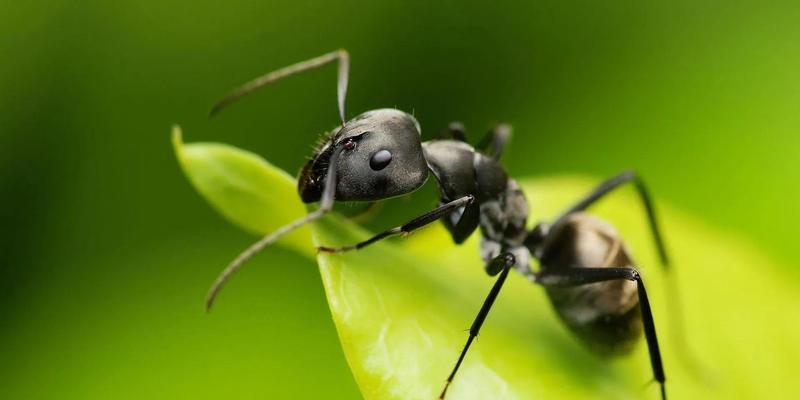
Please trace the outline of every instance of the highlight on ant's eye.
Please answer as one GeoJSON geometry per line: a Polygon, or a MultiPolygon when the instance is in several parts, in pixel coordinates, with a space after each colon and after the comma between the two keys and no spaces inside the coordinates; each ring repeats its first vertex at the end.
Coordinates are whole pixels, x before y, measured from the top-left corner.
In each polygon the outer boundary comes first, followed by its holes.
{"type": "Polygon", "coordinates": [[[371,157],[370,161],[370,165],[371,169],[375,171],[379,171],[383,169],[389,165],[392,160],[392,155],[389,151],[384,149],[377,152],[371,157]]]}

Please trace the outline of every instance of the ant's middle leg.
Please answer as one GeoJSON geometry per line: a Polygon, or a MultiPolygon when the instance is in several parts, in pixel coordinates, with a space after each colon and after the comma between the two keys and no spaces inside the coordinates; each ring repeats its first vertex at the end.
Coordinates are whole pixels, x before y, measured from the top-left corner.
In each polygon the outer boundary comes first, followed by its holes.
{"type": "Polygon", "coordinates": [[[447,391],[464,359],[466,354],[474,340],[477,336],[503,285],[506,279],[510,269],[515,263],[515,257],[510,253],[503,253],[491,260],[485,269],[488,271],[493,271],[496,275],[499,271],[499,277],[491,289],[479,311],[469,330],[469,335],[465,345],[462,350],[453,369],[448,377],[439,399],[444,399],[447,391]]]}

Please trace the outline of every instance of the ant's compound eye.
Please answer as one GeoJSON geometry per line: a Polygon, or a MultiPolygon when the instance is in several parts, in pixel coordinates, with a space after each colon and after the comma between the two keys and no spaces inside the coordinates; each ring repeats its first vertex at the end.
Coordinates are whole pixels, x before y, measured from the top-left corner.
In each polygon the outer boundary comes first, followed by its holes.
{"type": "Polygon", "coordinates": [[[355,149],[356,145],[356,141],[351,138],[347,138],[343,144],[343,147],[344,149],[349,151],[355,149]]]}
{"type": "Polygon", "coordinates": [[[388,166],[392,159],[392,155],[389,151],[384,149],[377,152],[371,157],[370,162],[370,166],[373,170],[378,171],[383,169],[388,166]]]}

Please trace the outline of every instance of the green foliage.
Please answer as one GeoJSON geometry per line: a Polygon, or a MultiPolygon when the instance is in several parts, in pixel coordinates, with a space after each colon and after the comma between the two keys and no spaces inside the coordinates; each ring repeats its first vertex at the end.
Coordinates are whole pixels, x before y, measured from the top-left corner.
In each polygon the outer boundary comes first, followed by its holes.
{"type": "MultiPolygon", "coordinates": [[[[172,132],[173,146],[181,165],[194,186],[213,207],[233,223],[252,233],[265,233],[284,225],[303,213],[305,209],[301,203],[292,199],[297,198],[293,178],[282,170],[273,167],[257,155],[224,144],[212,143],[201,143],[183,146],[181,129],[175,125],[172,132]]],[[[282,239],[282,244],[307,254],[313,254],[313,250],[309,244],[307,229],[302,229],[282,239]]]]}
{"type": "MultiPolygon", "coordinates": [[[[667,389],[672,398],[780,398],[783,385],[793,379],[793,363],[799,358],[800,312],[796,282],[790,282],[776,263],[744,241],[716,230],[671,207],[658,204],[674,266],[667,274],[658,266],[640,205],[632,193],[625,191],[599,204],[593,211],[614,223],[629,241],[651,294],[667,375],[667,389]]],[[[358,252],[316,256],[330,307],[346,358],[364,396],[369,399],[432,399],[438,393],[464,342],[467,328],[493,282],[484,274],[477,252],[476,234],[463,246],[453,246],[445,230],[437,225],[405,239],[390,239],[358,252]]],[[[643,340],[630,356],[607,361],[588,352],[562,325],[549,306],[543,290],[516,276],[512,276],[463,366],[450,393],[449,399],[531,398],[657,398],[656,385],[644,386],[652,377],[643,340]]],[[[173,134],[175,150],[188,177],[203,196],[232,222],[252,232],[264,234],[303,214],[303,207],[294,193],[294,183],[285,173],[251,153],[220,144],[182,144],[177,128],[173,134]]],[[[535,212],[531,219],[550,218],[592,186],[594,180],[572,177],[521,181],[535,212]]],[[[343,245],[368,237],[368,232],[333,214],[312,226],[314,245],[343,245]]],[[[306,233],[301,232],[278,243],[313,258],[306,233]]]]}

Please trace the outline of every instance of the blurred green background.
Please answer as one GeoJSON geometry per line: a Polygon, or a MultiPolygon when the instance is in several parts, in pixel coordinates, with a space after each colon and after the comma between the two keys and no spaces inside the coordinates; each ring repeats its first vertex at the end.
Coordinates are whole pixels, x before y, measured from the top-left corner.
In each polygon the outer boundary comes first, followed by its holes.
{"type": "MultiPolygon", "coordinates": [[[[315,265],[284,249],[270,249],[231,283],[213,314],[202,313],[203,294],[221,267],[254,239],[221,219],[191,188],[175,162],[168,136],[171,123],[182,123],[187,141],[216,140],[253,150],[289,172],[299,169],[319,133],[337,124],[333,68],[281,83],[242,102],[212,121],[206,117],[209,106],[229,89],[264,72],[341,47],[348,48],[352,57],[349,115],[380,106],[413,111],[430,139],[451,120],[463,120],[474,139],[496,121],[509,121],[517,130],[504,162],[516,176],[576,172],[603,177],[625,168],[639,169],[658,198],[753,241],[765,251],[794,266],[800,170],[800,6],[795,2],[528,2],[371,2],[251,1],[207,2],[129,1],[4,1],[0,10],[0,216],[3,230],[0,270],[0,398],[359,398],[359,394],[342,355],[315,265]]],[[[391,200],[368,226],[388,226],[430,206],[435,191],[429,186],[408,199],[391,200]]]]}

